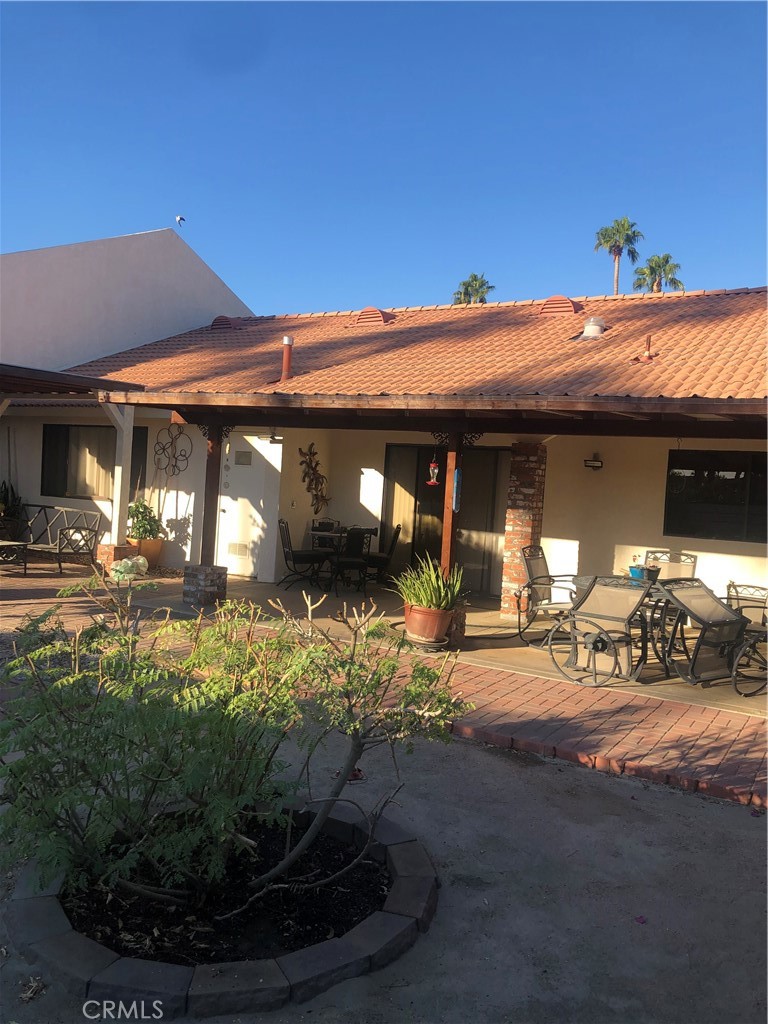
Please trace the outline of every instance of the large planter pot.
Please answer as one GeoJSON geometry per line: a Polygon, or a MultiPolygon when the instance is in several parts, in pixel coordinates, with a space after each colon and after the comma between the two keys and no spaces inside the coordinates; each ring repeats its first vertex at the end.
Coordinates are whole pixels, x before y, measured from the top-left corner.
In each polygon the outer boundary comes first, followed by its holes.
{"type": "Polygon", "coordinates": [[[164,542],[163,538],[149,539],[141,539],[127,538],[126,543],[131,547],[136,549],[136,553],[147,559],[148,567],[152,568],[157,567],[164,542]]]}
{"type": "Polygon", "coordinates": [[[423,643],[436,643],[444,640],[451,623],[454,614],[453,610],[434,609],[411,605],[404,603],[406,633],[409,639],[423,643]]]}

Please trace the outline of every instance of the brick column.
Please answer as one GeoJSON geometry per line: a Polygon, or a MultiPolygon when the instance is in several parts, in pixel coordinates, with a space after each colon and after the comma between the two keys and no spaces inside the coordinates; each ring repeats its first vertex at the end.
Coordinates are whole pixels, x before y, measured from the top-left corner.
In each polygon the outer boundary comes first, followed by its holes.
{"type": "Polygon", "coordinates": [[[525,581],[526,577],[520,549],[527,545],[540,543],[542,526],[547,450],[544,445],[520,443],[513,447],[507,498],[502,579],[501,614],[504,618],[516,616],[515,590],[525,581]]]}

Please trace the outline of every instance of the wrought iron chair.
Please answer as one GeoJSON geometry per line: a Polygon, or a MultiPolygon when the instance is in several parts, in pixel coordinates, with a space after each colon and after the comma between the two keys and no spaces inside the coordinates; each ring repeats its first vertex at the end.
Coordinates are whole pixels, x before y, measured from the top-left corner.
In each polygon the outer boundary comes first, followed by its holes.
{"type": "Polygon", "coordinates": [[[369,553],[367,557],[367,575],[369,579],[375,579],[378,581],[383,581],[392,559],[402,530],[402,525],[398,524],[394,529],[388,548],[384,551],[369,553]]]}
{"type": "Polygon", "coordinates": [[[331,580],[329,586],[333,585],[337,597],[339,578],[351,584],[352,573],[357,573],[357,590],[362,589],[363,593],[367,598],[366,586],[368,559],[372,529],[353,526],[346,531],[341,550],[337,553],[332,553],[327,556],[331,569],[331,580]]]}
{"type": "Polygon", "coordinates": [[[700,579],[676,579],[658,580],[655,588],[664,600],[666,613],[677,613],[667,643],[667,667],[675,671],[681,679],[693,685],[700,684],[706,688],[719,679],[731,679],[738,653],[744,645],[746,631],[749,621],[746,616],[717,597],[700,579]],[[677,642],[687,622],[700,631],[697,636],[683,637],[682,642],[677,642]]]}
{"type": "Polygon", "coordinates": [[[294,583],[302,581],[317,584],[319,569],[329,556],[329,552],[325,549],[294,549],[292,545],[289,526],[285,519],[278,519],[281,542],[286,566],[288,571],[279,582],[278,587],[285,583],[288,590],[294,583]]]}
{"type": "Polygon", "coordinates": [[[338,533],[340,536],[340,521],[328,518],[313,519],[311,526],[310,533],[312,544],[312,548],[316,549],[321,548],[337,550],[336,538],[324,536],[316,536],[317,533],[338,533]]]}
{"type": "Polygon", "coordinates": [[[544,615],[560,619],[572,609],[577,592],[573,574],[553,576],[549,571],[546,557],[541,545],[529,545],[521,549],[527,580],[514,594],[517,605],[517,618],[518,636],[527,646],[544,646],[548,638],[548,631],[536,641],[527,638],[525,634],[539,616],[544,615]],[[566,597],[558,601],[553,600],[553,589],[565,591],[566,597]]]}
{"type": "Polygon", "coordinates": [[[570,612],[552,627],[547,638],[547,646],[555,666],[566,679],[580,685],[596,687],[607,685],[614,677],[629,681],[637,680],[647,660],[647,625],[642,606],[653,586],[650,581],[617,576],[594,577],[586,592],[576,599],[570,612]]]}
{"type": "Polygon", "coordinates": [[[694,577],[696,568],[697,556],[691,553],[666,550],[646,550],[644,566],[656,565],[659,570],[657,578],[662,580],[682,578],[689,579],[694,577]]]}
{"type": "Polygon", "coordinates": [[[747,697],[761,693],[768,684],[768,588],[754,585],[738,584],[731,581],[727,587],[726,603],[744,616],[749,620],[745,632],[745,641],[735,656],[732,677],[734,688],[740,695],[747,697]]]}

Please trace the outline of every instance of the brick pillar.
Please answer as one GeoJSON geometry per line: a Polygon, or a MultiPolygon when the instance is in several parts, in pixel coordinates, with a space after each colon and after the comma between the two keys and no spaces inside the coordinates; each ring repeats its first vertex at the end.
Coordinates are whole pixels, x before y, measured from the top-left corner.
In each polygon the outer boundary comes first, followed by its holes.
{"type": "Polygon", "coordinates": [[[107,543],[97,545],[96,559],[103,567],[105,570],[109,570],[113,562],[122,560],[136,554],[138,549],[126,544],[119,545],[107,543]]]}
{"type": "Polygon", "coordinates": [[[521,554],[521,548],[527,545],[540,543],[542,526],[547,450],[545,446],[540,444],[520,443],[513,447],[507,497],[502,582],[501,615],[506,618],[515,616],[517,611],[514,592],[527,579],[521,554]]]}
{"type": "Polygon", "coordinates": [[[212,605],[226,600],[227,584],[227,568],[219,566],[199,566],[187,564],[184,569],[183,590],[182,601],[186,604],[196,608],[212,605]]]}

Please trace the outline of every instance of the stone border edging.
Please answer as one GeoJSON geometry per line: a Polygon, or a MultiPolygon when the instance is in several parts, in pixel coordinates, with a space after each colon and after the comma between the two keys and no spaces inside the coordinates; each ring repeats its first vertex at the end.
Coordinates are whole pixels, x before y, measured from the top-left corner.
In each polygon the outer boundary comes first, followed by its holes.
{"type": "MultiPolygon", "coordinates": [[[[430,858],[422,844],[397,824],[383,817],[378,823],[369,852],[372,858],[387,864],[393,883],[382,911],[375,911],[346,934],[273,959],[202,965],[191,967],[121,956],[73,929],[58,899],[64,880],[61,876],[42,889],[34,884],[34,865],[24,868],[5,910],[6,925],[16,950],[30,963],[43,966],[71,994],[85,999],[162,1002],[163,1020],[186,1015],[196,1017],[274,1009],[290,1001],[303,1003],[339,982],[387,965],[414,944],[420,932],[427,932],[436,910],[439,881],[430,858]]],[[[350,805],[338,804],[322,830],[362,850],[369,828],[350,805]]],[[[293,819],[306,824],[315,814],[302,808],[293,819]]]]}

